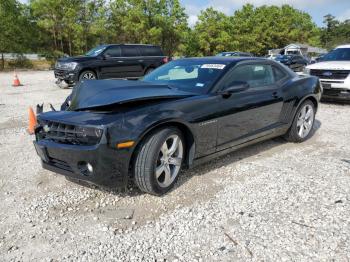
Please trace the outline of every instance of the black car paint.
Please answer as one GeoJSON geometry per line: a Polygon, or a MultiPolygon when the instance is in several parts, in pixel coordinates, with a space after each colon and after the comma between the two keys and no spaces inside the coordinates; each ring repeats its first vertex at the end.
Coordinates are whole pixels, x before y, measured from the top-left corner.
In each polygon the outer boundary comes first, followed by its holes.
{"type": "Polygon", "coordinates": [[[108,50],[110,48],[117,46],[130,46],[137,48],[144,46],[145,45],[106,45],[105,50],[96,56],[87,56],[65,57],[57,60],[58,63],[65,63],[74,62],[78,63],[77,67],[73,70],[55,68],[54,73],[55,77],[60,81],[66,81],[69,85],[73,85],[77,83],[82,72],[89,70],[94,72],[98,79],[119,78],[138,78],[142,76],[150,69],[154,69],[165,63],[166,56],[160,53],[160,56],[142,56],[142,55],[130,57],[121,56],[117,57],[107,57],[104,55],[108,50]]]}
{"type": "MultiPolygon", "coordinates": [[[[192,166],[247,145],[284,134],[291,125],[298,106],[306,99],[311,99],[315,104],[316,108],[321,95],[321,89],[317,77],[300,77],[276,62],[268,60],[255,58],[202,58],[214,63],[223,59],[231,59],[231,64],[224,69],[223,76],[215,83],[213,88],[206,94],[194,94],[190,93],[179,95],[177,90],[170,89],[165,97],[161,97],[156,93],[152,96],[143,96],[148,92],[144,82],[133,82],[138,94],[133,93],[132,98],[116,99],[116,103],[96,104],[91,108],[79,107],[74,111],[51,112],[41,114],[38,118],[39,124],[36,130],[37,137],[43,127],[40,123],[44,121],[51,121],[75,125],[99,127],[104,130],[100,143],[93,146],[86,146],[61,144],[43,139],[35,142],[37,150],[42,150],[49,157],[47,162],[42,161],[44,168],[75,178],[113,187],[118,186],[125,186],[128,180],[133,157],[137,153],[139,142],[159,127],[173,125],[179,127],[185,135],[187,149],[186,154],[186,166],[192,166]],[[277,82],[274,88],[263,90],[254,90],[250,89],[227,96],[220,93],[220,87],[226,73],[234,67],[245,63],[254,63],[271,64],[278,67],[286,73],[284,78],[277,82]],[[77,166],[78,161],[89,161],[97,168],[92,176],[83,176],[77,166]],[[116,144],[126,141],[136,141],[135,145],[131,148],[116,150],[116,144]],[[72,168],[68,170],[58,164],[56,160],[69,164],[72,168]]],[[[106,81],[90,81],[97,90],[103,87],[106,81]]],[[[120,88],[120,82],[116,82],[116,94],[120,88]]],[[[106,101],[110,100],[107,94],[106,101]]],[[[162,89],[167,87],[157,87],[162,89]]]]}

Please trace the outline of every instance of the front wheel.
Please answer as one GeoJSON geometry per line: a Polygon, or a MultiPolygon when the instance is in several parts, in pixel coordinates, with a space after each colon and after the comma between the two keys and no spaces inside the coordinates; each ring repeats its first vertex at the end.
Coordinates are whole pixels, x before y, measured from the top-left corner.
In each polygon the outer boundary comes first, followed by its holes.
{"type": "Polygon", "coordinates": [[[87,70],[85,71],[84,71],[80,74],[79,78],[79,82],[83,80],[92,80],[97,79],[96,75],[93,71],[87,70]]]}
{"type": "Polygon", "coordinates": [[[181,169],[184,157],[185,147],[183,136],[181,132],[176,128],[164,128],[152,134],[142,142],[139,148],[134,165],[134,177],[136,185],[143,191],[155,195],[162,195],[169,191],[175,184],[181,169]]]}
{"type": "Polygon", "coordinates": [[[315,117],[315,107],[312,101],[308,100],[307,100],[300,106],[296,114],[291,127],[285,136],[286,140],[290,141],[291,142],[302,142],[306,140],[310,137],[313,128],[315,117]]]}

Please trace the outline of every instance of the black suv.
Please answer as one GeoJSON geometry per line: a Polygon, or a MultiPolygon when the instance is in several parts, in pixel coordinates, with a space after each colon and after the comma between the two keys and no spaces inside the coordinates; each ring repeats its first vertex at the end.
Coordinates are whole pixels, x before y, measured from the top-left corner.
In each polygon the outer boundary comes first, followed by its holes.
{"type": "Polygon", "coordinates": [[[73,85],[83,79],[95,79],[118,78],[128,78],[126,79],[138,78],[150,72],[161,65],[168,62],[168,57],[164,56],[163,52],[159,46],[149,45],[127,44],[112,44],[108,45],[101,45],[94,48],[82,56],[61,58],[56,63],[54,73],[57,80],[56,84],[60,84],[63,80],[67,85],[73,85]]]}

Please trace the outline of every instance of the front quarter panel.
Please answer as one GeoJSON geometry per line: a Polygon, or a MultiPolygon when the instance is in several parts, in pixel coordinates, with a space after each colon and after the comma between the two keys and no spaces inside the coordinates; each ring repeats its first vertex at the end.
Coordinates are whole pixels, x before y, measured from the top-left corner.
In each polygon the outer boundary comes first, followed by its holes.
{"type": "Polygon", "coordinates": [[[164,126],[178,124],[186,127],[191,133],[194,139],[196,149],[195,158],[213,153],[215,151],[217,131],[217,124],[215,120],[215,114],[213,114],[217,98],[215,96],[201,95],[178,100],[166,101],[156,105],[126,113],[125,116],[122,128],[122,133],[125,134],[125,140],[134,140],[138,143],[153,130],[161,125],[164,126]]]}

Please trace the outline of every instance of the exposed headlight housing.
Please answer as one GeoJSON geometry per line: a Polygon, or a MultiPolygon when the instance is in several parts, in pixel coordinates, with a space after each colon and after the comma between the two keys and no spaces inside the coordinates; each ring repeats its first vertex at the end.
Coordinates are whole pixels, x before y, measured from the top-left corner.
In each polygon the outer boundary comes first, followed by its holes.
{"type": "Polygon", "coordinates": [[[310,69],[305,67],[303,71],[304,74],[309,75],[310,75],[310,69]]]}
{"type": "Polygon", "coordinates": [[[78,63],[76,62],[62,63],[64,62],[56,62],[55,67],[56,68],[67,70],[73,70],[77,67],[78,63]]]}

